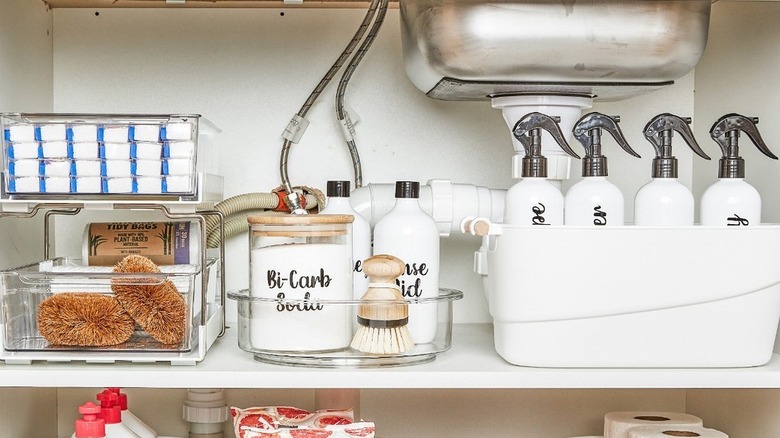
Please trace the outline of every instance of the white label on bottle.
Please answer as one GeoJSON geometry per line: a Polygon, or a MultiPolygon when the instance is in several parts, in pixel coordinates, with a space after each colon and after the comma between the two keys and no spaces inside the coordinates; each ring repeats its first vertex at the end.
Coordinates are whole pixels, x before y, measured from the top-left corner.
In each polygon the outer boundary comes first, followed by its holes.
{"type": "Polygon", "coordinates": [[[404,273],[396,280],[396,284],[400,287],[402,294],[405,298],[435,297],[437,294],[432,294],[428,291],[423,289],[424,279],[430,272],[428,263],[422,262],[413,262],[411,263],[406,263],[404,273]]]}
{"type": "Polygon", "coordinates": [[[404,273],[396,280],[404,296],[410,302],[408,326],[414,342],[420,344],[432,342],[437,334],[438,322],[438,306],[436,302],[424,303],[414,302],[418,298],[436,298],[439,292],[439,238],[438,229],[434,221],[415,205],[418,200],[397,199],[395,208],[387,213],[374,228],[374,254],[389,254],[399,258],[405,263],[404,273]]]}
{"type": "MultiPolygon", "coordinates": [[[[432,298],[438,296],[438,272],[432,272],[431,265],[423,261],[413,261],[405,264],[404,273],[396,280],[396,284],[400,287],[402,295],[408,300],[413,301],[420,298],[432,298]]],[[[431,342],[436,335],[437,315],[437,303],[414,303],[409,306],[409,329],[415,343],[424,343],[431,342]]]]}

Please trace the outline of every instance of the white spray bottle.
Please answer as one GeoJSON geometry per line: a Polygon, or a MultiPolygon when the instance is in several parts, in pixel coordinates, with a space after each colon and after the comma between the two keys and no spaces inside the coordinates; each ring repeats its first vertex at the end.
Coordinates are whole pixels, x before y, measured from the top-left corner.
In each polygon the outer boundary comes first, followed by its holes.
{"type": "Polygon", "coordinates": [[[739,156],[738,140],[740,131],[745,132],[752,141],[763,154],[773,159],[779,159],[768,149],[757,128],[758,118],[750,118],[737,114],[729,114],[720,118],[713,126],[710,131],[710,135],[720,147],[722,152],[722,157],[719,161],[719,180],[708,188],[702,196],[700,206],[701,224],[708,226],[741,226],[756,225],[761,223],[761,198],[759,192],[751,185],[745,181],[745,163],[743,158],[739,156]]]}
{"type": "Polygon", "coordinates": [[[536,112],[532,112],[523,117],[514,125],[513,134],[523,146],[525,154],[522,161],[521,179],[507,191],[504,215],[504,223],[513,225],[536,226],[563,225],[564,217],[564,198],[559,188],[547,180],[547,159],[541,155],[541,129],[547,130],[566,153],[576,158],[580,158],[568,145],[558,124],[559,118],[536,112]]]}
{"type": "Polygon", "coordinates": [[[652,181],[641,188],[635,196],[635,224],[641,226],[692,226],[694,222],[694,198],[690,189],[678,181],[678,161],[672,154],[672,142],[673,132],[677,131],[696,154],[708,160],[710,159],[698,145],[689,126],[690,118],[684,119],[672,114],[664,113],[653,118],[644,128],[644,134],[646,138],[654,147],[656,155],[653,161],[652,174],[652,181]]]}
{"type": "Polygon", "coordinates": [[[565,199],[564,221],[566,225],[588,226],[624,226],[624,196],[618,187],[607,180],[607,158],[601,154],[601,144],[602,130],[606,130],[626,152],[635,157],[641,158],[628,144],[618,124],[619,116],[612,117],[595,112],[583,116],[575,125],[573,129],[574,137],[585,147],[585,155],[582,161],[582,180],[571,187],[567,192],[565,199]]]}

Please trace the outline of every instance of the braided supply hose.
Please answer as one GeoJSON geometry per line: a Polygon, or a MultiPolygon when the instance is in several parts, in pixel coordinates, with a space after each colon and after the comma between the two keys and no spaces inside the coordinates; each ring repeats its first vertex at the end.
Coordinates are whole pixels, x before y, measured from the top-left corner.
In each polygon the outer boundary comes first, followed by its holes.
{"type": "MultiPolygon", "coordinates": [[[[380,0],[372,0],[365,16],[360,26],[344,50],[324,76],[309,96],[296,115],[301,118],[305,117],[311,107],[319,97],[322,92],[341,68],[365,34],[377,10],[380,0]]],[[[287,194],[285,201],[293,214],[304,214],[306,213],[302,206],[300,196],[293,191],[293,187],[290,181],[288,171],[288,162],[290,149],[293,143],[291,140],[286,138],[282,146],[280,162],[280,173],[282,185],[287,194]]]]}
{"type": "Polygon", "coordinates": [[[341,125],[345,140],[351,159],[353,166],[355,188],[362,187],[363,183],[362,170],[362,166],[358,150],[353,136],[354,132],[353,122],[345,109],[345,101],[346,89],[353,74],[375,40],[383,24],[389,4],[388,0],[380,0],[380,5],[373,24],[365,39],[355,54],[346,68],[339,82],[336,94],[336,111],[337,119],[341,125]]]}

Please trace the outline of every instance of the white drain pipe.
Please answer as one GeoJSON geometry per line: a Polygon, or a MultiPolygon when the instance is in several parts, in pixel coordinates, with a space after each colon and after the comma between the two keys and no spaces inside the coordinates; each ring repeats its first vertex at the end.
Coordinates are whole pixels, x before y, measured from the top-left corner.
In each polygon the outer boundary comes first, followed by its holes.
{"type": "MultiPolygon", "coordinates": [[[[570,145],[573,126],[581,116],[584,110],[592,107],[593,101],[592,97],[581,95],[514,95],[495,97],[491,101],[493,108],[500,109],[505,121],[509,128],[512,142],[515,152],[512,165],[512,177],[518,179],[521,175],[521,164],[524,153],[523,147],[511,132],[518,120],[527,114],[537,112],[552,116],[560,117],[559,125],[570,145]]],[[[548,166],[548,179],[557,185],[570,177],[571,159],[557,144],[547,132],[542,131],[542,154],[547,158],[548,166]]]]}
{"type": "MultiPolygon", "coordinates": [[[[420,194],[419,203],[423,210],[433,217],[439,227],[440,236],[446,237],[452,234],[461,235],[459,227],[463,218],[471,216],[488,217],[498,222],[502,221],[504,206],[505,189],[493,189],[467,184],[455,184],[447,180],[429,180],[426,186],[420,186],[420,194]]],[[[373,183],[354,190],[350,197],[350,205],[368,221],[372,228],[385,214],[391,210],[395,202],[394,183],[373,183]]]]}
{"type": "Polygon", "coordinates": [[[223,430],[224,424],[230,417],[222,389],[188,389],[187,396],[183,408],[183,416],[184,420],[190,423],[189,438],[225,438],[223,430]]]}

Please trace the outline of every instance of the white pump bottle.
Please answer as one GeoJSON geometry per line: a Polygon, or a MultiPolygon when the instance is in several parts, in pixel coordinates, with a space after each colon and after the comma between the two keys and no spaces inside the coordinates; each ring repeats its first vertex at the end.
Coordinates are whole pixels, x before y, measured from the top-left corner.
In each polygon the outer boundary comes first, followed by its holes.
{"type": "Polygon", "coordinates": [[[574,126],[573,131],[574,136],[585,147],[585,155],[582,161],[582,180],[571,187],[567,192],[565,199],[564,221],[566,225],[585,226],[624,226],[624,199],[621,190],[606,179],[607,173],[607,158],[601,154],[601,137],[602,129],[610,133],[623,150],[632,155],[639,158],[638,154],[630,147],[618,125],[619,116],[610,117],[600,113],[591,113],[582,117],[574,126]]]}
{"type": "MultiPolygon", "coordinates": [[[[396,201],[395,206],[374,227],[374,254],[388,254],[400,258],[405,264],[404,273],[396,280],[404,297],[410,300],[432,298],[438,297],[439,290],[440,242],[438,226],[432,218],[422,210],[419,204],[419,183],[415,181],[397,181],[395,193],[396,201]]],[[[436,302],[416,303],[409,304],[409,321],[408,326],[414,342],[420,344],[432,342],[436,335],[438,323],[438,308],[436,302]]]]}
{"type": "Polygon", "coordinates": [[[678,161],[672,154],[672,141],[673,131],[677,131],[693,151],[704,159],[710,159],[698,145],[689,126],[690,118],[684,119],[672,114],[664,113],[653,118],[644,128],[644,134],[647,139],[654,147],[656,155],[653,161],[652,175],[653,180],[638,191],[635,197],[635,224],[639,226],[662,226],[666,227],[683,226],[692,226],[694,222],[694,198],[690,189],[678,181],[678,161]]]}
{"type": "Polygon", "coordinates": [[[353,283],[353,298],[358,299],[367,291],[369,282],[367,276],[362,273],[362,262],[371,256],[371,230],[368,221],[355,211],[350,204],[350,181],[327,181],[327,193],[328,199],[326,207],[319,212],[323,214],[347,214],[355,216],[352,227],[353,283]]]}
{"type": "Polygon", "coordinates": [[[744,131],[762,153],[773,159],[779,159],[768,149],[757,128],[758,118],[750,118],[737,114],[730,114],[720,118],[713,126],[710,131],[710,135],[720,147],[723,154],[719,162],[719,180],[708,188],[702,196],[700,212],[701,216],[701,224],[707,226],[740,226],[757,225],[761,223],[761,209],[762,205],[760,193],[751,185],[745,181],[745,166],[744,159],[740,157],[738,147],[739,131],[744,131]]]}
{"type": "Polygon", "coordinates": [[[521,180],[510,188],[506,196],[504,216],[504,224],[527,226],[538,226],[563,225],[564,213],[564,198],[559,188],[547,180],[547,159],[541,155],[541,129],[548,131],[564,151],[575,158],[580,158],[569,146],[565,139],[556,119],[544,114],[534,112],[526,115],[517,122],[513,130],[513,134],[523,146],[525,153],[522,162],[521,180]]]}

